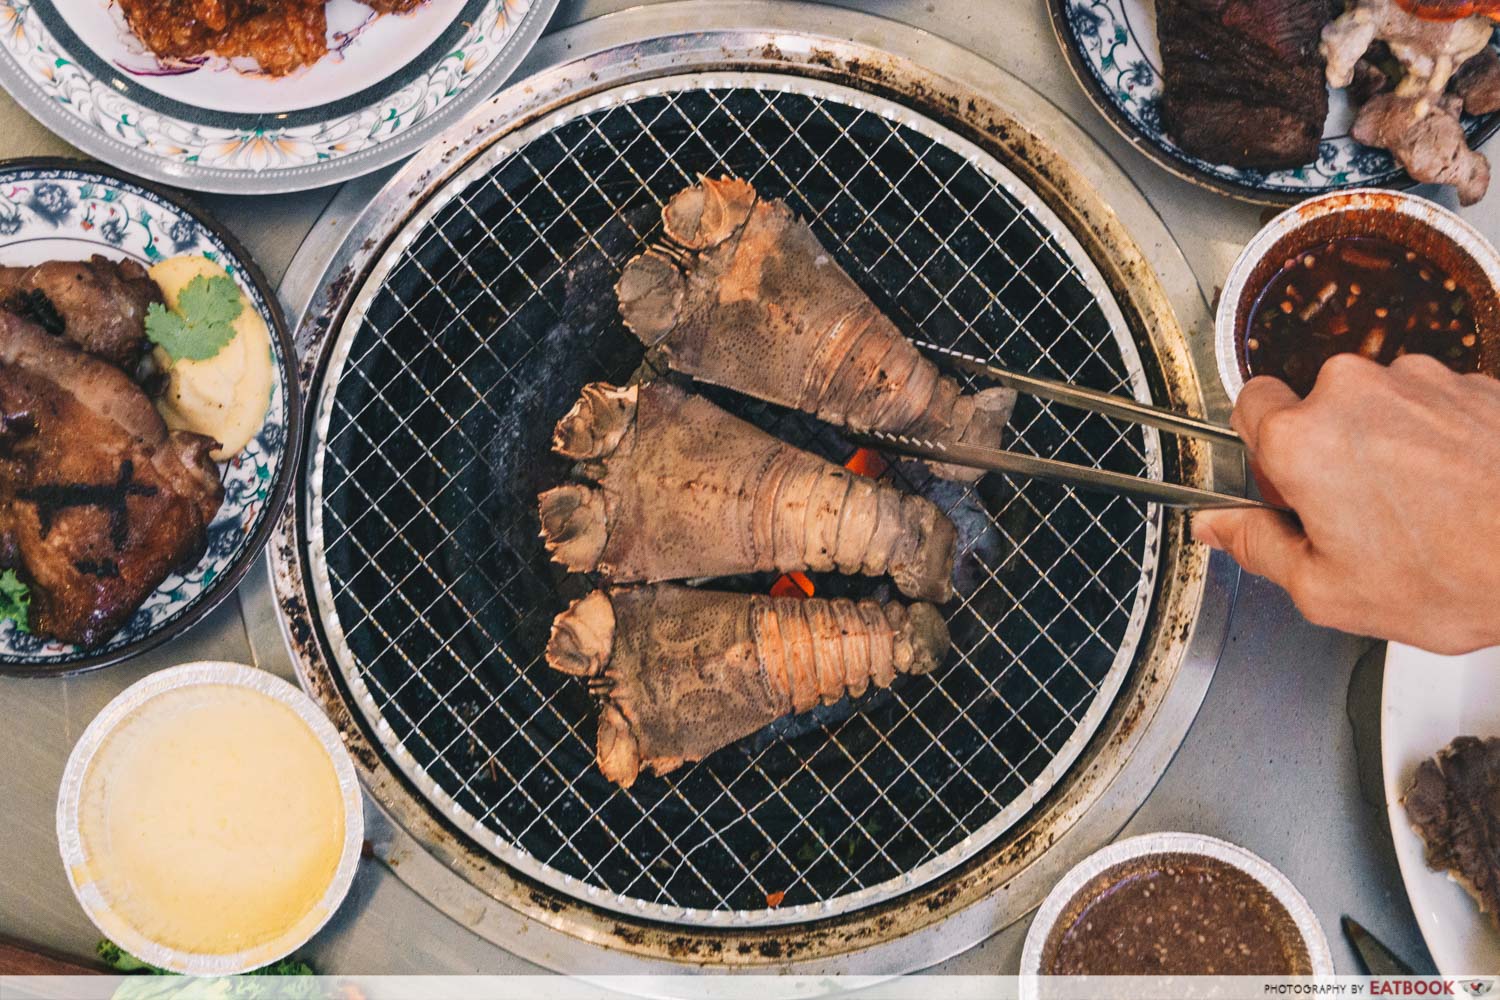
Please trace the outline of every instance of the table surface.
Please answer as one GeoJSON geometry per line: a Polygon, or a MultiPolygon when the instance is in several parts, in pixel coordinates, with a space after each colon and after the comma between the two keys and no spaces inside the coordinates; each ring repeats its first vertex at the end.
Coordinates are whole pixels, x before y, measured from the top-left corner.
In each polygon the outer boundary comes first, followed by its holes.
{"type": "MultiPolygon", "coordinates": [[[[1204,704],[1181,750],[1124,834],[1185,829],[1245,845],[1285,872],[1311,902],[1330,937],[1340,973],[1360,972],[1337,927],[1343,913],[1356,918],[1421,972],[1433,971],[1402,886],[1387,827],[1379,766],[1379,700],[1382,646],[1303,622],[1283,593],[1259,580],[1247,579],[1240,589],[1229,641],[1204,704]]],[[[198,659],[255,662],[248,636],[275,624],[251,619],[232,599],[183,637],[130,663],[74,679],[27,681],[0,678],[0,704],[8,763],[0,774],[0,933],[64,955],[89,956],[99,936],[70,893],[55,846],[54,799],[67,754],[87,723],[117,692],[154,669],[198,659]]],[[[1084,96],[1059,55],[1042,0],[992,0],[988,3],[945,0],[849,0],[847,6],[912,24],[966,47],[1030,83],[1094,137],[1147,195],[1184,251],[1207,297],[1212,299],[1236,254],[1261,223],[1262,211],[1203,191],[1160,170],[1115,133],[1084,96]]],[[[325,972],[370,974],[532,973],[542,971],[473,934],[435,909],[380,864],[362,865],[349,898],[332,921],[301,953],[325,972]]],[[[278,281],[335,191],[330,188],[278,197],[196,196],[244,242],[272,281],[278,281]]],[[[78,155],[0,94],[0,156],[78,155]]],[[[969,974],[1011,973],[1018,969],[1026,919],[932,971],[969,974]]],[[[625,0],[563,0],[552,30],[635,4],[625,0]]],[[[1462,213],[1490,238],[1500,240],[1500,195],[1462,213]]],[[[254,572],[243,587],[266,587],[264,572],[254,572]]],[[[1424,192],[1452,206],[1447,193],[1424,192]]]]}

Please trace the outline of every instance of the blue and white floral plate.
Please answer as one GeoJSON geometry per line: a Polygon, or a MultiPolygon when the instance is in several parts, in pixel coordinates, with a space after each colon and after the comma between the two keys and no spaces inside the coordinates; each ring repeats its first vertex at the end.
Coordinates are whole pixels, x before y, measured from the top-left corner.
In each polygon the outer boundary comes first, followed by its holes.
{"type": "Polygon", "coordinates": [[[559,0],[429,0],[409,14],[376,16],[358,0],[328,0],[329,53],[320,62],[275,79],[214,56],[163,65],[132,34],[113,0],[0,0],[0,84],[36,118],[79,148],[115,166],[173,186],[240,194],[281,193],[344,181],[409,155],[469,107],[490,95],[512,73],[541,32],[559,0]]]}
{"type": "Polygon", "coordinates": [[[38,675],[79,672],[115,663],[160,644],[186,630],[230,594],[262,549],[293,482],[300,439],[300,393],[294,372],[295,355],[275,293],[238,243],[215,223],[161,191],[80,161],[34,160],[0,162],[0,265],[26,265],[52,259],[85,259],[94,254],[138,260],[145,267],[170,256],[198,254],[217,261],[234,277],[271,329],[275,379],[266,424],[241,454],[221,465],[226,497],[208,532],[207,552],[189,572],[169,576],[145,601],[122,630],[104,644],[88,649],[40,639],[17,629],[11,621],[0,622],[0,674],[38,675]]]}
{"type": "MultiPolygon", "coordinates": [[[[1162,129],[1160,106],[1163,83],[1153,0],[1047,0],[1053,26],[1071,69],[1096,107],[1138,149],[1167,170],[1194,183],[1245,201],[1263,204],[1287,204],[1330,191],[1374,186],[1405,187],[1413,183],[1387,152],[1359,144],[1348,135],[1355,115],[1341,90],[1331,93],[1330,111],[1317,161],[1301,168],[1272,171],[1248,170],[1204,161],[1179,149],[1162,129]]],[[[1500,128],[1500,113],[1464,119],[1471,145],[1477,147],[1500,128]]]]}

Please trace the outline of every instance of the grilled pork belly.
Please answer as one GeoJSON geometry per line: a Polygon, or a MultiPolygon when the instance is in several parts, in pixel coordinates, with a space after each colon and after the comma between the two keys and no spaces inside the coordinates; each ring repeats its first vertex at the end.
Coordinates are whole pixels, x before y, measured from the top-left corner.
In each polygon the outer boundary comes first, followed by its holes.
{"type": "Polygon", "coordinates": [[[1157,0],[1157,30],[1162,52],[1164,82],[1163,123],[1168,134],[1186,152],[1213,163],[1256,169],[1276,169],[1300,166],[1316,160],[1328,110],[1323,58],[1319,51],[1320,33],[1335,12],[1332,0],[1157,0]]]}
{"type": "Polygon", "coordinates": [[[859,475],[778,440],[703,399],[662,381],[621,389],[598,382],[585,387],[581,399],[556,427],[554,450],[579,464],[582,475],[597,484],[568,483],[540,494],[541,532],[554,559],[575,572],[597,572],[614,584],[715,577],[755,572],[813,570],[891,576],[903,594],[943,602],[951,597],[957,529],[932,502],[859,475]]]}
{"type": "Polygon", "coordinates": [[[597,761],[605,777],[628,789],[643,768],[664,775],[688,762],[699,760],[787,715],[891,684],[898,674],[925,674],[936,668],[949,648],[949,632],[940,614],[931,605],[786,598],[716,592],[668,585],[593,591],[556,618],[546,655],[550,667],[587,680],[600,703],[597,743],[597,761]]]}
{"type": "Polygon", "coordinates": [[[1500,738],[1458,737],[1434,757],[1421,763],[1402,799],[1408,818],[1425,845],[1427,866],[1438,871],[1446,871],[1474,896],[1480,908],[1500,928],[1500,738]]]}
{"type": "Polygon", "coordinates": [[[218,469],[209,456],[216,442],[203,436],[169,431],[145,393],[120,369],[9,313],[0,312],[0,568],[17,568],[31,590],[30,631],[88,647],[112,636],[171,571],[196,561],[204,549],[208,528],[224,497],[218,469]]]}
{"type": "MultiPolygon", "coordinates": [[[[704,179],[674,196],[662,212],[668,243],[647,251],[628,263],[617,286],[621,313],[628,327],[676,371],[845,426],[997,447],[1017,397],[1003,388],[965,395],[955,380],[942,376],[821,246],[809,226],[782,201],[763,198],[745,181],[704,179]]],[[[981,474],[973,469],[942,466],[933,470],[948,478],[971,481],[981,474]]]]}

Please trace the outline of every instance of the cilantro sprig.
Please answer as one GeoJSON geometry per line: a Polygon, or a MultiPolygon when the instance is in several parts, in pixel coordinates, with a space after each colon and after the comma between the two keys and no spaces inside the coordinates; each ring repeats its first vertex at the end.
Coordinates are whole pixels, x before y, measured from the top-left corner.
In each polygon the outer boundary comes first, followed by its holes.
{"type": "Polygon", "coordinates": [[[7,570],[0,574],[0,620],[8,619],[14,622],[17,628],[24,632],[29,631],[28,618],[31,597],[28,586],[21,581],[14,570],[7,570]]]}
{"type": "Polygon", "coordinates": [[[239,289],[234,280],[226,276],[197,275],[182,289],[175,309],[168,309],[157,303],[150,304],[147,313],[145,326],[147,337],[175,360],[207,360],[218,354],[236,335],[232,323],[243,310],[239,289]]]}

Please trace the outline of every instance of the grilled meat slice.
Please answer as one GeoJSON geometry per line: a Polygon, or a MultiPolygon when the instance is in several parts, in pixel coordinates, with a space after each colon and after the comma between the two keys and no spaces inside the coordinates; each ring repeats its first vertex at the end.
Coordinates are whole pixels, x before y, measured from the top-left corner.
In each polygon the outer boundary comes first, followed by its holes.
{"type": "Polygon", "coordinates": [[[1453,90],[1463,102],[1463,110],[1470,115],[1484,115],[1500,110],[1500,55],[1492,48],[1487,46],[1465,63],[1453,77],[1453,90]]]}
{"type": "Polygon", "coordinates": [[[1435,100],[1425,97],[1404,97],[1393,93],[1377,95],[1363,106],[1351,130],[1352,137],[1364,144],[1388,149],[1410,176],[1421,182],[1454,185],[1462,205],[1472,205],[1482,199],[1489,186],[1491,167],[1487,157],[1471,149],[1459,117],[1461,98],[1450,94],[1435,100]]]}
{"type": "Polygon", "coordinates": [[[1169,135],[1185,151],[1210,162],[1255,169],[1279,169],[1307,164],[1317,157],[1328,108],[1323,59],[1318,49],[1321,30],[1334,14],[1333,0],[1157,0],[1157,28],[1162,52],[1164,80],[1163,123],[1169,135]]]}
{"type": "MultiPolygon", "coordinates": [[[[739,180],[701,178],[701,183],[675,194],[662,213],[670,244],[647,251],[627,264],[617,288],[621,313],[630,329],[677,371],[842,425],[997,447],[1016,396],[1003,388],[965,395],[955,380],[942,376],[827,253],[808,226],[782,201],[761,198],[750,184],[739,180]]],[[[973,469],[943,466],[933,470],[948,478],[971,481],[981,474],[973,469]]]]}
{"type": "Polygon", "coordinates": [[[1427,866],[1437,871],[1446,871],[1475,897],[1481,910],[1500,928],[1500,738],[1481,739],[1463,735],[1420,765],[1402,799],[1408,818],[1425,845],[1427,866]]]}
{"type": "Polygon", "coordinates": [[[144,325],[148,305],[163,302],[160,291],[142,266],[133,260],[114,261],[96,254],[87,261],[52,261],[28,267],[0,267],[0,306],[35,321],[53,334],[62,334],[85,351],[128,369],[138,361],[147,346],[144,325]]]}
{"type": "Polygon", "coordinates": [[[10,313],[0,312],[0,553],[0,568],[17,568],[31,589],[30,627],[34,633],[85,646],[95,645],[111,637],[170,572],[197,561],[223,497],[218,468],[208,456],[216,442],[203,436],[169,431],[146,395],[125,373],[10,313]]]}
{"type": "Polygon", "coordinates": [[[559,423],[553,440],[556,452],[581,463],[580,470],[598,486],[570,482],[540,496],[541,531],[553,558],[575,572],[597,572],[613,583],[648,582],[771,571],[830,570],[871,575],[890,574],[904,594],[941,602],[951,598],[957,529],[932,502],[859,475],[785,443],[700,398],[662,381],[620,389],[600,382],[586,386],[578,403],[559,423]]]}
{"type": "Polygon", "coordinates": [[[938,666],[950,645],[948,627],[932,605],[784,598],[717,592],[668,585],[595,591],[556,617],[546,659],[554,669],[586,679],[601,703],[597,742],[597,761],[605,777],[628,789],[643,767],[664,775],[686,762],[699,760],[788,714],[837,701],[847,693],[857,697],[871,685],[888,687],[898,674],[926,674],[938,666]]]}

